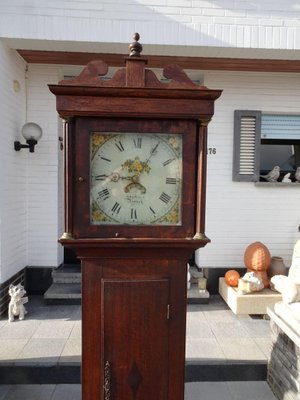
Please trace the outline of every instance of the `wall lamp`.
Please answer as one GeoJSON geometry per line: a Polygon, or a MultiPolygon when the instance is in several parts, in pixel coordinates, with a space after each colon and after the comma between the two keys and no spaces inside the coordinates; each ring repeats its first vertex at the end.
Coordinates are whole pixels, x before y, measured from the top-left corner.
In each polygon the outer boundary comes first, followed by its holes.
{"type": "Polygon", "coordinates": [[[20,141],[15,141],[14,144],[14,150],[19,151],[23,148],[28,148],[30,152],[34,152],[35,145],[37,144],[39,140],[42,136],[42,131],[41,127],[37,124],[32,122],[30,122],[23,125],[22,130],[22,135],[26,141],[27,144],[21,144],[20,141]]]}

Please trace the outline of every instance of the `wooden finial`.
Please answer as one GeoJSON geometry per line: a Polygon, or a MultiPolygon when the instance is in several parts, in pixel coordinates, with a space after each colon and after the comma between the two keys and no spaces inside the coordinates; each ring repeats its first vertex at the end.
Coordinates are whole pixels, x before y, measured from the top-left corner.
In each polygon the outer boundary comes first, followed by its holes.
{"type": "Polygon", "coordinates": [[[139,33],[134,33],[133,38],[135,41],[136,42],[132,42],[129,46],[130,53],[129,56],[132,57],[140,57],[140,53],[141,53],[143,48],[141,44],[137,41],[141,38],[140,37],[139,33]]]}

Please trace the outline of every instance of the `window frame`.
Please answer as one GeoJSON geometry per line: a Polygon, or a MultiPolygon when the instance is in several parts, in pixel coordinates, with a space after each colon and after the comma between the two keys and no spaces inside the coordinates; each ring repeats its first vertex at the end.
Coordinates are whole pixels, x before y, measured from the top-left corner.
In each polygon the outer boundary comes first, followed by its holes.
{"type": "MultiPolygon", "coordinates": [[[[256,110],[234,110],[234,132],[233,155],[233,170],[232,177],[233,181],[256,182],[260,182],[261,168],[260,161],[261,149],[261,145],[266,144],[289,144],[294,146],[296,161],[295,160],[296,168],[300,165],[300,139],[282,138],[274,139],[262,137],[262,120],[265,115],[276,115],[276,113],[266,112],[266,113],[256,110]],[[251,171],[248,173],[244,172],[246,171],[251,171]]],[[[279,117],[286,116],[290,116],[291,120],[296,114],[277,113],[279,117]]],[[[292,182],[294,182],[294,178],[292,173],[292,182]]]]}

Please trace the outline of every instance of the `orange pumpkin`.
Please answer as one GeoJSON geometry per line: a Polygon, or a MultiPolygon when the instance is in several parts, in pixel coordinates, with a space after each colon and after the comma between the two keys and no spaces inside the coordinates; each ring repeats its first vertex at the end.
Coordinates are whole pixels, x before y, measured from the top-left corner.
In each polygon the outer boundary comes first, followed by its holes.
{"type": "Polygon", "coordinates": [[[225,273],[225,281],[229,286],[233,286],[234,287],[238,285],[238,279],[240,278],[240,274],[235,270],[230,270],[225,273]]]}

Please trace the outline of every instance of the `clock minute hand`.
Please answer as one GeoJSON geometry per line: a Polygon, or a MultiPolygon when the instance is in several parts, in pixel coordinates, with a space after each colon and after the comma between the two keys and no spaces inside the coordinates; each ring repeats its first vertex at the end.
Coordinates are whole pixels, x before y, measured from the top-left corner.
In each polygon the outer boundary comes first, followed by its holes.
{"type": "Polygon", "coordinates": [[[147,164],[151,158],[155,153],[157,149],[157,147],[158,147],[160,143],[158,142],[150,151],[150,155],[146,161],[144,162],[147,164]]]}

